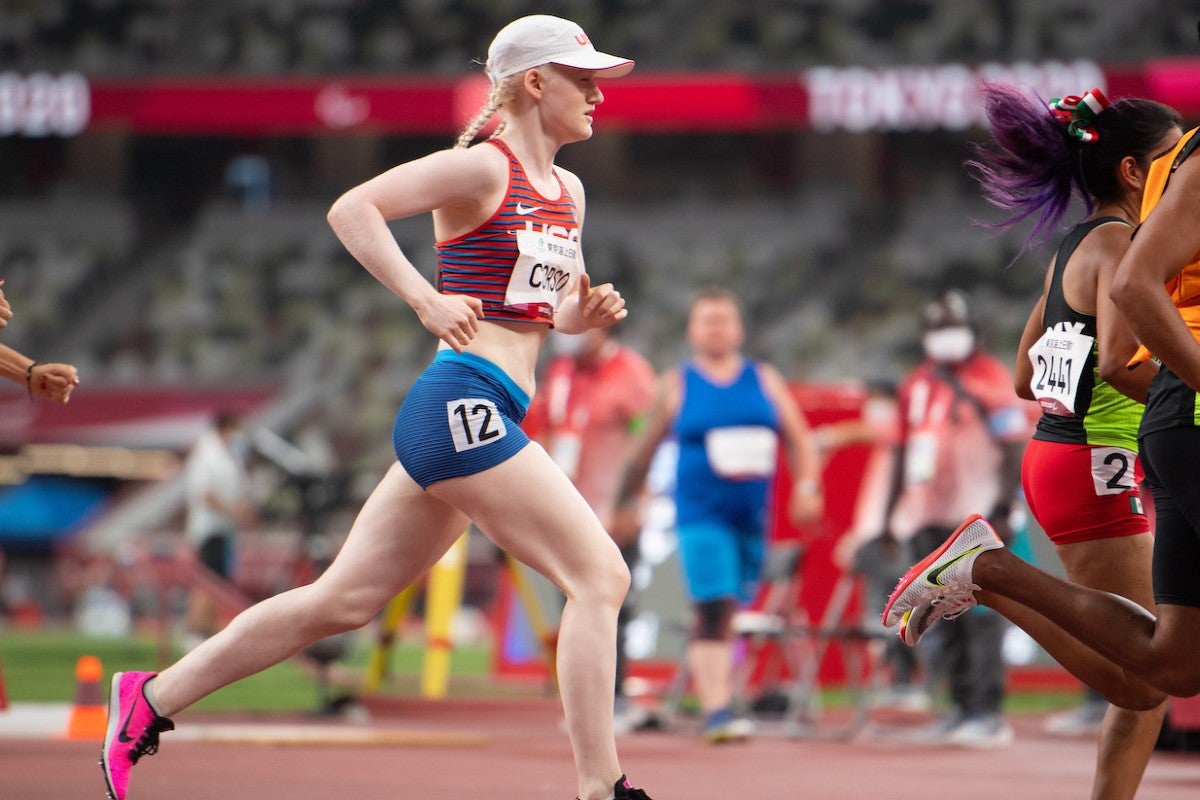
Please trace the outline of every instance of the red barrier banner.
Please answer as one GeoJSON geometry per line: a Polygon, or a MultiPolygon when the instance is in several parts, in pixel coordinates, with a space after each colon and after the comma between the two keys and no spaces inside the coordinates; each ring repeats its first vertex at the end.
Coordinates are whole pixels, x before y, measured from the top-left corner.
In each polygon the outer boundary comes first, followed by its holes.
{"type": "Polygon", "coordinates": [[[125,128],[134,133],[151,134],[256,135],[303,135],[352,131],[415,134],[442,134],[455,128],[454,100],[456,81],[425,81],[374,79],[238,80],[232,79],[155,79],[136,81],[96,80],[93,84],[91,129],[125,128]]]}
{"type": "MultiPolygon", "coordinates": [[[[1115,97],[1142,95],[1170,104],[1189,117],[1200,116],[1200,58],[1149,62],[1131,67],[1106,68],[1089,61],[967,65],[819,68],[779,75],[731,73],[647,73],[601,84],[607,98],[596,114],[597,129],[644,133],[745,132],[780,129],[808,129],[831,132],[961,130],[980,125],[983,111],[974,93],[979,80],[998,80],[1028,87],[1045,97],[1080,93],[1096,85],[1115,97]]],[[[120,130],[139,135],[216,135],[257,136],[371,133],[394,135],[451,135],[483,104],[487,85],[482,74],[463,78],[357,77],[250,79],[223,77],[167,78],[90,78],[78,73],[53,74],[0,72],[0,136],[69,137],[90,130],[120,130]]]]}
{"type": "Polygon", "coordinates": [[[1200,114],[1200,58],[1153,62],[1144,70],[1146,95],[1175,108],[1185,115],[1194,117],[1200,114]]]}

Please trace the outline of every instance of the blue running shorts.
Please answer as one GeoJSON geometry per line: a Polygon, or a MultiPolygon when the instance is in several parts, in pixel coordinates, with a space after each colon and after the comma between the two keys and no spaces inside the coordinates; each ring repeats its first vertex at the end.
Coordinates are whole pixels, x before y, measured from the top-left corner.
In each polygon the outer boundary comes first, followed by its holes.
{"type": "Polygon", "coordinates": [[[743,603],[752,601],[760,580],[766,545],[764,533],[761,529],[749,531],[718,522],[692,522],[678,525],[677,531],[683,575],[688,592],[693,601],[702,602],[726,598],[733,598],[743,603]]]}
{"type": "Polygon", "coordinates": [[[398,460],[410,476],[424,489],[441,480],[475,474],[502,463],[520,451],[530,441],[520,426],[530,403],[530,397],[494,363],[469,353],[456,353],[449,349],[440,351],[410,389],[397,414],[393,431],[393,443],[398,460]]]}

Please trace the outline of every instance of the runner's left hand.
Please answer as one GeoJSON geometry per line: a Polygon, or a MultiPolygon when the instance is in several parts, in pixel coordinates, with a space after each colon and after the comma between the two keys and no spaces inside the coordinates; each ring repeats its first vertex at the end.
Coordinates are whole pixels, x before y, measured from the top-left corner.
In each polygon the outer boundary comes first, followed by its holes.
{"type": "Polygon", "coordinates": [[[593,287],[590,282],[590,278],[586,272],[581,274],[578,283],[578,310],[580,318],[587,328],[607,327],[625,318],[628,313],[624,299],[610,282],[593,287]]]}

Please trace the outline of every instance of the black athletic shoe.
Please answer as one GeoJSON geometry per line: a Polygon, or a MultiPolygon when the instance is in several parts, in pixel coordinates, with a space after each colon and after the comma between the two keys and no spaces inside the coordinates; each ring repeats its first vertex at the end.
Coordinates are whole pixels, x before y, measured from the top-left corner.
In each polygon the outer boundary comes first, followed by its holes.
{"type": "Polygon", "coordinates": [[[614,785],[614,800],[652,800],[643,789],[633,787],[623,774],[614,785]]]}
{"type": "MultiPolygon", "coordinates": [[[[652,800],[644,790],[632,787],[623,774],[614,785],[613,800],[652,800]]],[[[581,800],[577,796],[574,800],[581,800]]]]}

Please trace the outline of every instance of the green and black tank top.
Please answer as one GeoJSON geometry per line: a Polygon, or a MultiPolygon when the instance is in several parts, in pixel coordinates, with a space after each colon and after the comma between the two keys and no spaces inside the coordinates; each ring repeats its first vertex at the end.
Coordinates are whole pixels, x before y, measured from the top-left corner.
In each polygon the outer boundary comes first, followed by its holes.
{"type": "Polygon", "coordinates": [[[1136,452],[1138,428],[1143,410],[1142,404],[1122,394],[1099,376],[1096,316],[1079,313],[1067,302],[1063,288],[1063,276],[1070,257],[1088,234],[1101,225],[1109,223],[1129,224],[1118,217],[1107,216],[1087,221],[1074,227],[1064,238],[1057,253],[1042,319],[1044,333],[1028,352],[1035,371],[1029,384],[1043,411],[1033,438],[1040,441],[1122,447],[1136,452]]]}

